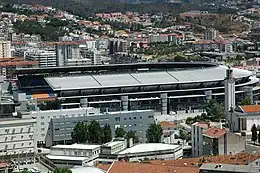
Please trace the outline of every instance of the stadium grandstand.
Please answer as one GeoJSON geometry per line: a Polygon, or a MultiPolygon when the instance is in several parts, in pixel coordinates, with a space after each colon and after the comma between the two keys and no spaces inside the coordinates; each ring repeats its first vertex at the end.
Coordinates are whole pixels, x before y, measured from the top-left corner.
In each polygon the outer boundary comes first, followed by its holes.
{"type": "MultiPolygon", "coordinates": [[[[136,110],[141,109],[152,109],[163,114],[179,111],[190,111],[200,109],[204,109],[206,101],[211,99],[215,99],[220,102],[224,102],[224,81],[227,67],[208,63],[189,63],[191,62],[179,63],[176,62],[172,63],[152,63],[130,64],[108,65],[97,66],[45,68],[20,69],[15,72],[18,77],[18,87],[20,91],[26,93],[28,99],[35,99],[39,101],[57,100],[59,104],[59,108],[70,108],[82,106],[86,106],[97,107],[104,111],[136,110]]],[[[236,97],[238,103],[246,97],[249,97],[256,101],[260,92],[260,88],[257,87],[258,79],[253,76],[251,72],[239,69],[234,69],[234,75],[236,82],[236,97]]]]}

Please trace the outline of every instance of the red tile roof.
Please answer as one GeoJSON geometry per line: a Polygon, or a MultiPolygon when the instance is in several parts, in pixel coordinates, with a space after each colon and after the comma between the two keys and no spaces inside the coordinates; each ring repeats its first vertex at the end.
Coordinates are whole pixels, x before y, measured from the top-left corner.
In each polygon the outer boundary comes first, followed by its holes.
{"type": "Polygon", "coordinates": [[[260,105],[247,105],[245,106],[241,106],[241,110],[242,109],[244,113],[251,113],[256,112],[260,112],[260,105]]]}
{"type": "Polygon", "coordinates": [[[177,127],[177,124],[171,123],[166,121],[162,121],[161,123],[160,121],[160,126],[163,128],[176,127],[177,127]]]}
{"type": "Polygon", "coordinates": [[[138,172],[139,173],[168,173],[172,172],[179,173],[199,173],[199,168],[194,166],[182,166],[182,167],[171,165],[158,164],[144,163],[138,163],[120,162],[115,162],[107,173],[134,173],[138,172]]]}
{"type": "Polygon", "coordinates": [[[212,138],[218,138],[222,136],[226,133],[226,130],[225,129],[217,128],[211,128],[209,129],[205,131],[204,130],[204,135],[205,135],[212,138]]]}
{"type": "Polygon", "coordinates": [[[181,159],[175,160],[153,160],[145,162],[138,163],[120,162],[114,162],[111,166],[106,164],[104,166],[101,164],[98,165],[99,168],[105,170],[110,170],[107,173],[137,173],[135,172],[142,173],[168,173],[172,172],[181,173],[198,173],[199,171],[199,164],[208,163],[228,164],[245,165],[257,159],[260,159],[260,154],[259,154],[238,153],[240,154],[232,155],[212,156],[208,157],[192,158],[181,159]],[[110,169],[108,167],[110,166],[110,169]]]}

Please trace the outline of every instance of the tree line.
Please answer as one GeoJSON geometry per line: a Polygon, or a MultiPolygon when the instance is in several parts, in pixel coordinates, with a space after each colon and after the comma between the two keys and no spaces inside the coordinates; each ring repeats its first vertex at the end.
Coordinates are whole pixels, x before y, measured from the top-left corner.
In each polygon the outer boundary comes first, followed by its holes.
{"type": "MultiPolygon", "coordinates": [[[[71,134],[72,140],[75,143],[90,143],[99,144],[106,143],[112,140],[112,132],[109,124],[105,124],[105,125],[101,127],[99,123],[94,120],[89,123],[84,122],[80,121],[76,124],[71,134]]],[[[152,143],[160,143],[161,141],[161,137],[163,133],[163,130],[159,124],[151,124],[146,132],[146,134],[147,142],[152,143]]],[[[127,132],[126,132],[123,128],[119,127],[115,129],[115,137],[118,138],[124,138],[128,139],[132,138],[134,143],[138,143],[139,141],[138,136],[137,136],[135,131],[131,130],[127,132]]]]}

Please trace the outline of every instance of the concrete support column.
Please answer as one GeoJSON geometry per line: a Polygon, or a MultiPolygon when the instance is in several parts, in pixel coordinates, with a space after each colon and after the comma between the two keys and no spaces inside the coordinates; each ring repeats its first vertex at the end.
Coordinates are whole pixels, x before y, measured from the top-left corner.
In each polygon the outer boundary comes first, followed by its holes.
{"type": "Polygon", "coordinates": [[[251,104],[254,104],[253,95],[253,87],[249,86],[246,86],[241,89],[246,92],[245,93],[246,98],[249,98],[251,102],[251,104]]]}
{"type": "Polygon", "coordinates": [[[82,108],[87,107],[88,107],[88,98],[82,98],[81,100],[80,98],[80,103],[81,107],[84,107],[82,108]]]}
{"type": "Polygon", "coordinates": [[[160,98],[161,96],[161,114],[163,115],[167,115],[168,113],[168,94],[166,93],[161,93],[160,98]]]}
{"type": "Polygon", "coordinates": [[[210,102],[208,101],[212,100],[212,90],[209,90],[205,91],[206,98],[206,102],[210,102]]]}
{"type": "Polygon", "coordinates": [[[122,110],[124,111],[128,111],[128,103],[129,99],[128,96],[121,96],[121,100],[122,110]]]}

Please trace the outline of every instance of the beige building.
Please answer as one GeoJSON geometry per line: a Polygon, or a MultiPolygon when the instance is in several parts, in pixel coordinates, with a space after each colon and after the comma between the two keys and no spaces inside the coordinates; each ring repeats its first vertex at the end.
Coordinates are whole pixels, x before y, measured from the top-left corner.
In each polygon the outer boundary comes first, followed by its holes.
{"type": "Polygon", "coordinates": [[[0,41],[0,58],[10,58],[11,56],[11,42],[9,41],[0,41]]]}
{"type": "Polygon", "coordinates": [[[34,161],[36,149],[36,144],[34,138],[34,126],[36,122],[36,120],[31,118],[2,118],[4,119],[0,119],[0,156],[2,160],[7,160],[11,159],[21,163],[35,162],[34,161]]]}

